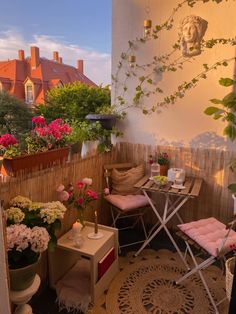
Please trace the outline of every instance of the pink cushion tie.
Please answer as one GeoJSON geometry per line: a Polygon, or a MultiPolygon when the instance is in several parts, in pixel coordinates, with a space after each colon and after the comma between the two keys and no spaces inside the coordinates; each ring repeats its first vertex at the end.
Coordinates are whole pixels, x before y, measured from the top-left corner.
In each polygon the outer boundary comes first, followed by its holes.
{"type": "MultiPolygon", "coordinates": [[[[224,237],[228,231],[225,225],[213,217],[208,218],[200,220],[178,225],[178,226],[182,232],[192,239],[208,252],[211,255],[216,257],[218,254],[218,250],[221,249],[222,241],[224,237]]],[[[229,251],[233,249],[233,247],[236,243],[236,232],[231,230],[226,241],[224,245],[224,250],[229,251]]]]}
{"type": "Polygon", "coordinates": [[[143,207],[149,204],[149,203],[145,196],[143,195],[121,195],[111,194],[105,197],[105,199],[110,203],[118,208],[123,211],[127,211],[138,208],[143,207]]]}

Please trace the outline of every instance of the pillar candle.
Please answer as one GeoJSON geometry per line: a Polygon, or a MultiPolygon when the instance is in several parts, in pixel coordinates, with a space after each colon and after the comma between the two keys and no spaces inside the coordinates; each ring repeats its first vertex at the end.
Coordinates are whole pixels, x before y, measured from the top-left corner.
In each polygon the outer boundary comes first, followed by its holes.
{"type": "Polygon", "coordinates": [[[94,226],[95,230],[94,228],[94,233],[97,234],[98,232],[98,220],[97,213],[96,209],[94,213],[95,217],[95,221],[94,226]]]}
{"type": "Polygon", "coordinates": [[[82,228],[82,224],[79,222],[77,221],[73,224],[72,229],[74,235],[75,235],[80,233],[82,228]]]}

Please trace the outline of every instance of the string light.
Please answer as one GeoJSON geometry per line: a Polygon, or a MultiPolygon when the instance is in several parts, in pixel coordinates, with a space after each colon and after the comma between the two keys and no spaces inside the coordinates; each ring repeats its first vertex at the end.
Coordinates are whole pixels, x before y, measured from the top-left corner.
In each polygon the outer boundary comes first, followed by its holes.
{"type": "Polygon", "coordinates": [[[147,39],[151,38],[151,32],[152,24],[152,20],[149,18],[150,10],[149,0],[148,0],[145,7],[145,11],[148,18],[144,20],[143,25],[143,35],[145,39],[147,39]]]}
{"type": "Polygon", "coordinates": [[[134,55],[129,55],[128,59],[130,67],[133,67],[131,68],[135,67],[136,61],[136,56],[134,55]]]}

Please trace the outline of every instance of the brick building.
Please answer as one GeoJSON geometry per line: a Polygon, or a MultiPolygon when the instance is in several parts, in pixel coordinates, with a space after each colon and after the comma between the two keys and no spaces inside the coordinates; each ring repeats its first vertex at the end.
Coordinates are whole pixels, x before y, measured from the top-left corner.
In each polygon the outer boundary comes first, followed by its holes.
{"type": "Polygon", "coordinates": [[[0,91],[4,90],[31,105],[45,102],[45,98],[47,91],[54,87],[77,81],[82,82],[91,86],[95,86],[97,85],[84,75],[83,68],[83,60],[77,60],[77,68],[62,63],[62,59],[57,51],[53,51],[53,60],[40,57],[40,52],[38,47],[31,47],[31,53],[30,57],[25,58],[24,50],[18,50],[18,59],[16,59],[5,61],[0,61],[0,91]]]}

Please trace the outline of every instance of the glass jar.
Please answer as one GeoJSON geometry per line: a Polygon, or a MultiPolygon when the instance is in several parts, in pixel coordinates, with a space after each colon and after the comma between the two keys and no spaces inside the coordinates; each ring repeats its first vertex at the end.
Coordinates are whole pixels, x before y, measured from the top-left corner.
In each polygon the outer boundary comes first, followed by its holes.
{"type": "Polygon", "coordinates": [[[153,164],[152,162],[151,169],[151,177],[157,176],[160,175],[160,165],[158,163],[154,162],[153,164]]]}

